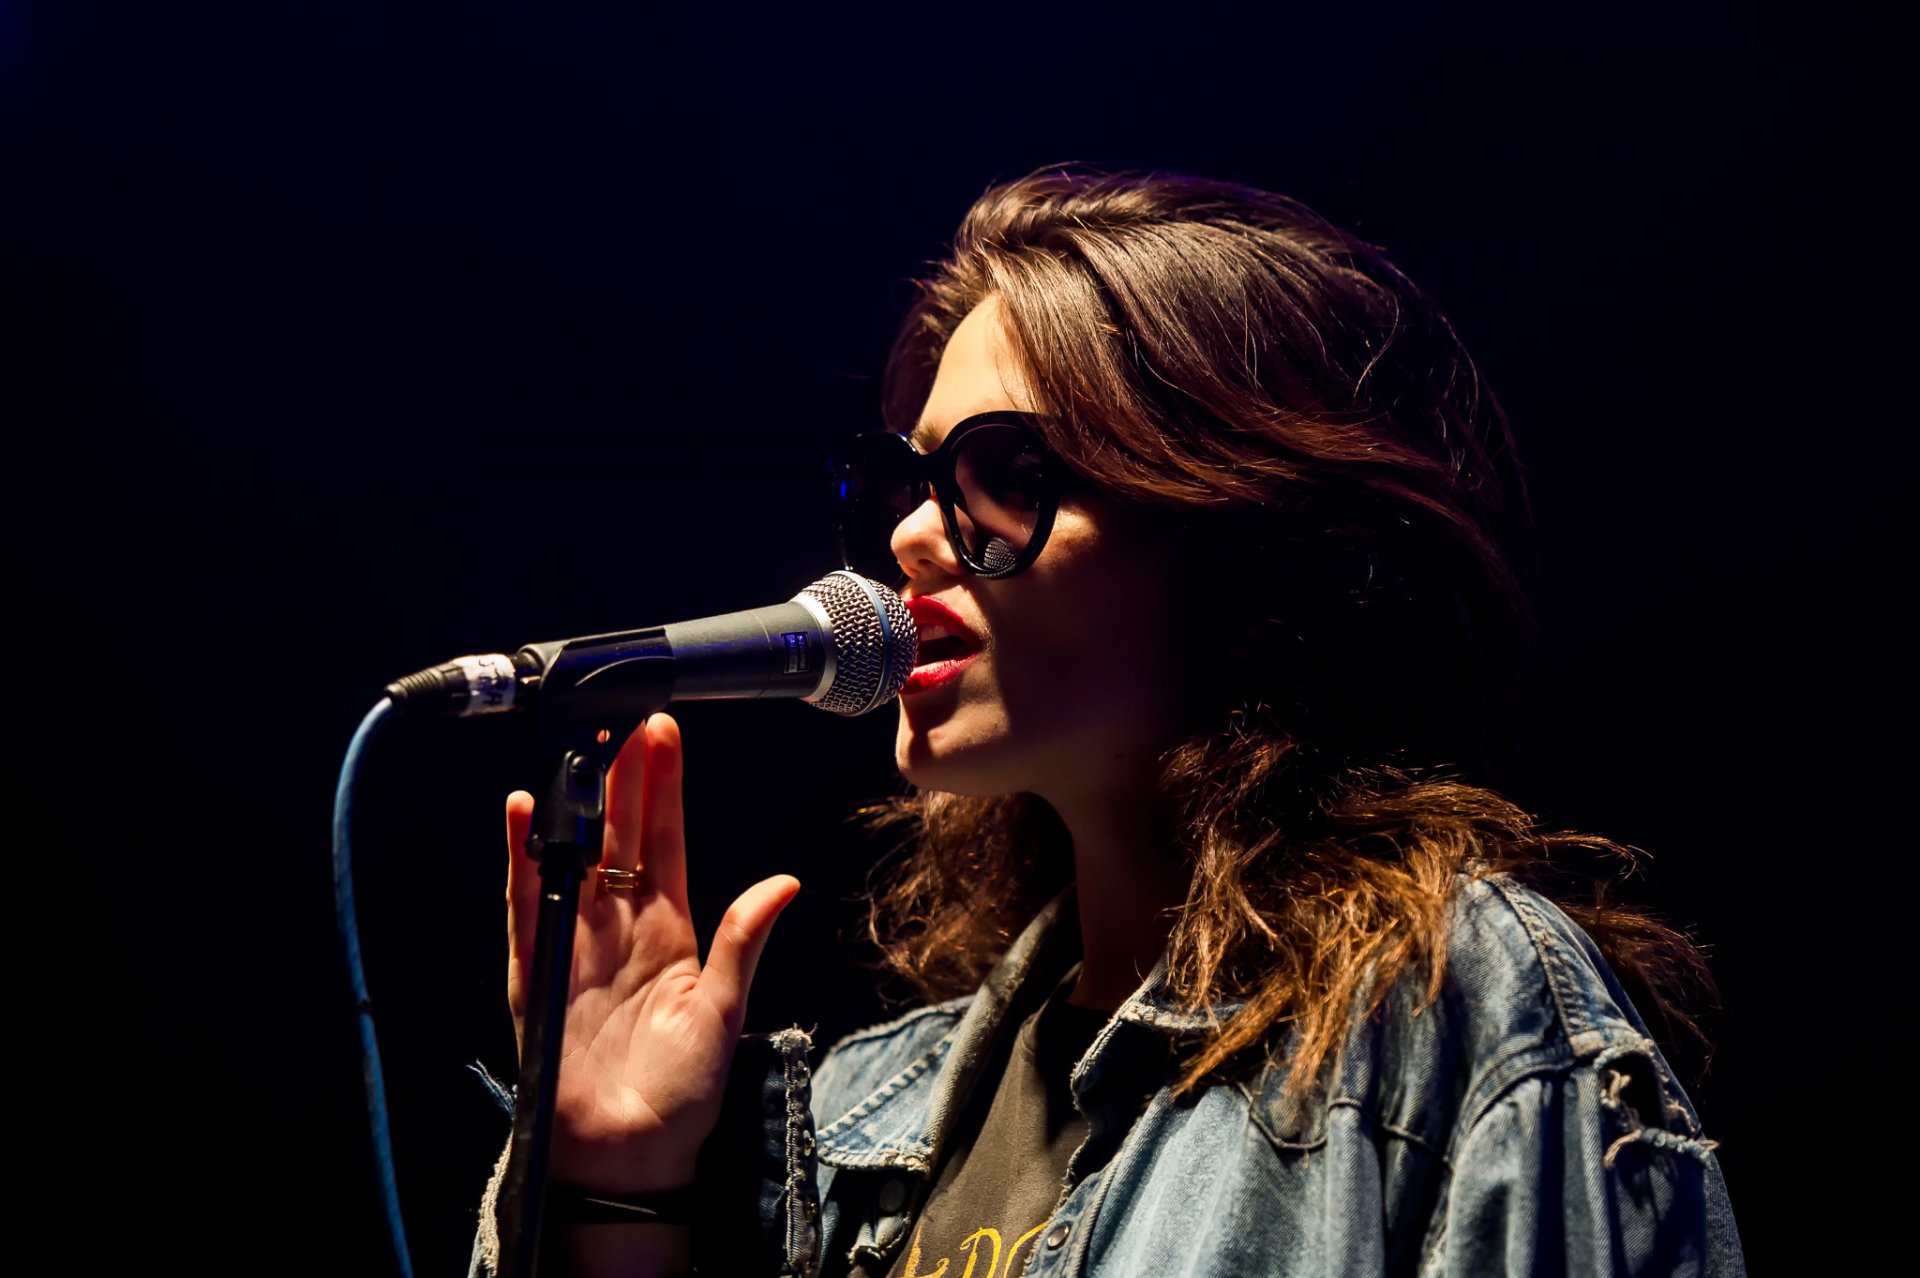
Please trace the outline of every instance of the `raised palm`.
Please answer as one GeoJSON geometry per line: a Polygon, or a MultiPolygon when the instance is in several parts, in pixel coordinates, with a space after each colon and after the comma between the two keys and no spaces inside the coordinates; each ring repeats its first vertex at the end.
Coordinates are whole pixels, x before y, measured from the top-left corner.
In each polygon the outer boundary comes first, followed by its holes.
{"type": "MultiPolygon", "coordinates": [[[[680,734],[670,715],[653,716],[628,738],[609,774],[603,865],[641,874],[633,890],[608,890],[594,874],[582,889],[558,1084],[550,1175],[557,1181],[607,1193],[641,1192],[690,1184],[698,1148],[714,1124],[755,968],[776,917],[798,890],[798,881],[782,874],[749,887],[727,910],[702,967],[687,899],[680,734]]],[[[524,851],[534,800],[518,791],[507,800],[510,1007],[522,1041],[539,895],[538,865],[524,851]]]]}

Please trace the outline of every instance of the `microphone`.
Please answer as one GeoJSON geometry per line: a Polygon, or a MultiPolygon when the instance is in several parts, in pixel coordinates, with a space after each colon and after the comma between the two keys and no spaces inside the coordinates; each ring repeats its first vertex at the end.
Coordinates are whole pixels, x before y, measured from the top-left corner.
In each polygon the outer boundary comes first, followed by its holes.
{"type": "Polygon", "coordinates": [[[411,674],[388,685],[385,693],[398,711],[460,718],[534,707],[549,726],[641,718],[674,701],[795,697],[841,715],[861,715],[899,694],[912,670],[919,642],[915,623],[896,592],[851,571],[835,571],[806,587],[786,603],[649,628],[525,645],[514,654],[494,653],[467,656],[411,674]]]}

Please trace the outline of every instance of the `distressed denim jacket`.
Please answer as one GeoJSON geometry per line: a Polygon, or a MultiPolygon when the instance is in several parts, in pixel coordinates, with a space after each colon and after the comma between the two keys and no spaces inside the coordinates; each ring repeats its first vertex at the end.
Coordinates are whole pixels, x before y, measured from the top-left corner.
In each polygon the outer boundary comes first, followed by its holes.
{"type": "MultiPolygon", "coordinates": [[[[1397,987],[1379,1013],[1354,1025],[1322,1083],[1301,1097],[1283,1093],[1284,1060],[1252,1076],[1172,1095],[1177,1059],[1209,1022],[1166,996],[1163,965],[1112,1017],[1075,1068],[1071,1086],[1091,1132],[1071,1162],[1054,1214],[1018,1270],[1032,1278],[1251,1275],[1742,1274],[1742,1255],[1712,1143],[1591,940],[1547,900],[1497,875],[1465,883],[1455,898],[1444,987],[1432,1002],[1397,987]]],[[[1059,901],[1034,920],[973,997],[927,1008],[843,1039],[809,1078],[805,1036],[796,1030],[745,1044],[733,1075],[732,1128],[718,1131],[701,1189],[713,1215],[694,1237],[701,1274],[836,1278],[858,1262],[883,1273],[903,1246],[973,1087],[984,1086],[996,1034],[1042,1000],[1063,969],[1059,901]],[[750,1126],[761,1134],[752,1166],[722,1157],[750,1126]],[[730,1209],[758,1201],[760,1219],[751,1225],[730,1209]]],[[[998,1251],[981,1238],[964,1266],[970,1278],[998,1278],[998,1251]]]]}

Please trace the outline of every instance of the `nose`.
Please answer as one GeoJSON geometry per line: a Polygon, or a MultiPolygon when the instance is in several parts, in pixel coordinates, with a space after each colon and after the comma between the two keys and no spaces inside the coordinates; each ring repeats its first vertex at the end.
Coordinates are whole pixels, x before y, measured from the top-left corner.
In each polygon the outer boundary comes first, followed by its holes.
{"type": "Polygon", "coordinates": [[[895,526],[890,539],[890,549],[909,580],[919,585],[941,576],[956,577],[963,572],[948,538],[937,501],[930,495],[895,526]]]}

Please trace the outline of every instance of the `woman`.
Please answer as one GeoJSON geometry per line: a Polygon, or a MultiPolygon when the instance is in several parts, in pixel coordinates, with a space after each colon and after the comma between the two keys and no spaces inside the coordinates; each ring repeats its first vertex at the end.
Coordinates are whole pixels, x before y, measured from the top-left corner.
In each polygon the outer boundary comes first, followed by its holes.
{"type": "MultiPolygon", "coordinates": [[[[859,440],[841,464],[850,563],[875,543],[921,627],[921,661],[901,698],[897,762],[917,792],[876,817],[911,837],[872,901],[875,940],[927,1005],[831,1051],[809,1089],[798,1031],[746,1049],[735,1079],[773,1063],[793,1105],[770,1110],[783,1150],[762,1200],[774,1232],[765,1271],[959,1278],[1028,1274],[1739,1272],[1740,1255],[1710,1142],[1626,995],[1684,1028],[1671,994],[1701,967],[1685,938],[1594,893],[1553,906],[1542,892],[1574,856],[1625,855],[1603,839],[1546,833],[1488,788],[1527,621],[1528,519],[1507,425],[1444,317],[1381,255],[1287,199],[1190,178],[1048,169],[990,192],[976,204],[905,325],[889,375],[890,438],[859,440]]],[[[730,1206],[717,1126],[753,968],[795,880],[768,878],[734,902],[702,968],[686,905],[678,729],[658,715],[630,740],[614,770],[605,866],[641,873],[638,890],[589,893],[583,907],[547,1223],[557,1258],[587,1273],[734,1272],[754,1246],[707,1222],[730,1206]]],[[[511,1001],[518,1016],[537,887],[523,844],[532,801],[510,798],[511,1001]]]]}

